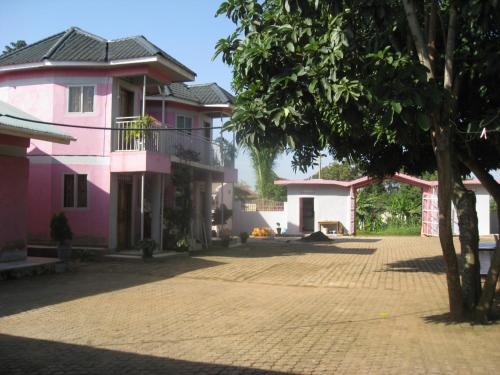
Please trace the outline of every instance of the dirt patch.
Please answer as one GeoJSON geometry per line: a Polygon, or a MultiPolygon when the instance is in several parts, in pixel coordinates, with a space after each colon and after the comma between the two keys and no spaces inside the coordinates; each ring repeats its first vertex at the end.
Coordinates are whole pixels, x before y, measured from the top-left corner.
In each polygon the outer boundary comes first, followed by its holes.
{"type": "Polygon", "coordinates": [[[301,241],[310,242],[332,242],[333,240],[331,239],[323,233],[319,231],[311,233],[311,234],[300,239],[301,241]]]}

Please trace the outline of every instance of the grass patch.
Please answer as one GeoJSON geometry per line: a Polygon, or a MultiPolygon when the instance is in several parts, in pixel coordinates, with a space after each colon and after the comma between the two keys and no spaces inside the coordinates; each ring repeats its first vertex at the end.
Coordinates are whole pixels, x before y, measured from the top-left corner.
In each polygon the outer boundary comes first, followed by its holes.
{"type": "Polygon", "coordinates": [[[417,236],[421,234],[421,226],[387,226],[387,227],[373,231],[361,230],[357,230],[355,235],[368,236],[417,236]]]}

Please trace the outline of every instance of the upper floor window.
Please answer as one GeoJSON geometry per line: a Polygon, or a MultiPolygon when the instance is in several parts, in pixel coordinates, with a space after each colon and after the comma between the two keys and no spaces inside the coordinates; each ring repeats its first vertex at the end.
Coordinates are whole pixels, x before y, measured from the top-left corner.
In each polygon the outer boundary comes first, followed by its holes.
{"type": "Polygon", "coordinates": [[[63,208],[83,208],[87,207],[87,174],[64,174],[63,187],[63,208]]]}
{"type": "Polygon", "coordinates": [[[178,115],[176,121],[176,127],[179,129],[185,129],[186,133],[191,134],[192,124],[192,118],[190,117],[185,116],[181,115],[178,115]]]}
{"type": "Polygon", "coordinates": [[[94,98],[95,86],[69,86],[68,107],[68,112],[75,113],[79,113],[94,112],[94,98]]]}

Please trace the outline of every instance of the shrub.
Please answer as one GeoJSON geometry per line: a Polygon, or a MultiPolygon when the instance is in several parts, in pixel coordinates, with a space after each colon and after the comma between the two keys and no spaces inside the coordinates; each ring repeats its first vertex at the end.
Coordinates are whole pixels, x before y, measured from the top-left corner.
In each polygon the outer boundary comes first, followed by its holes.
{"type": "Polygon", "coordinates": [[[73,235],[66,216],[63,211],[59,213],[53,214],[50,224],[50,236],[52,240],[57,242],[60,244],[72,239],[73,235]]]}
{"type": "Polygon", "coordinates": [[[241,241],[241,243],[246,243],[248,238],[249,238],[249,234],[246,232],[241,232],[239,236],[241,241]]]}

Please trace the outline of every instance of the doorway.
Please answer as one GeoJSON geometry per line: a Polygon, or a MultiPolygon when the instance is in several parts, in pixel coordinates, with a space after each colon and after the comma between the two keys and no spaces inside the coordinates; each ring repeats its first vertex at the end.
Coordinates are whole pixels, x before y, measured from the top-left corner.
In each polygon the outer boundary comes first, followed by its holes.
{"type": "Polygon", "coordinates": [[[120,88],[119,101],[119,117],[129,117],[134,115],[134,93],[130,91],[123,88],[120,88]]]}
{"type": "Polygon", "coordinates": [[[302,222],[301,228],[302,232],[314,232],[314,221],[315,223],[314,214],[314,198],[300,198],[301,218],[301,224],[302,222]]]}
{"type": "Polygon", "coordinates": [[[132,213],[132,178],[118,178],[118,194],[117,217],[117,241],[118,249],[131,249],[131,235],[132,213]]]}

